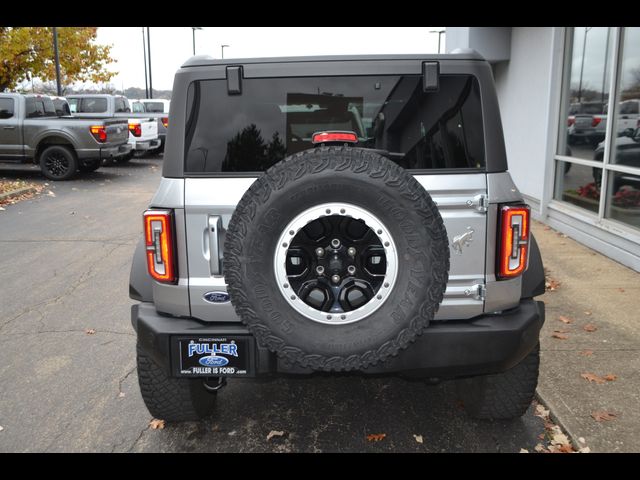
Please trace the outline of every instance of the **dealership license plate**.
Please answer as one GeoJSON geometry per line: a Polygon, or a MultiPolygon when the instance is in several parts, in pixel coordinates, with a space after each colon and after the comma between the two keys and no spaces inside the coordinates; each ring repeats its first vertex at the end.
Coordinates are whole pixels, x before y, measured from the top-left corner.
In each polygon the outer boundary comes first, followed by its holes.
{"type": "Polygon", "coordinates": [[[252,373],[250,368],[253,351],[253,344],[250,337],[230,336],[215,336],[213,337],[201,337],[179,338],[174,340],[175,349],[178,361],[177,374],[181,376],[246,376],[252,373]]]}

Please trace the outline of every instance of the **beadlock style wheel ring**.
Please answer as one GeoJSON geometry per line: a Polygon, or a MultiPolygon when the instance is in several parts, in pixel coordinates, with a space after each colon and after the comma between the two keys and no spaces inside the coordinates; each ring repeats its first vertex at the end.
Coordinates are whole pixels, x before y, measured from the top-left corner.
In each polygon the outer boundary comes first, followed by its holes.
{"type": "Polygon", "coordinates": [[[398,256],[395,244],[388,228],[377,217],[361,207],[345,203],[326,203],[309,208],[295,217],[284,229],[278,240],[274,257],[274,270],[279,291],[292,308],[305,317],[319,323],[334,325],[342,325],[357,322],[369,316],[381,307],[393,292],[398,272],[398,256]]]}

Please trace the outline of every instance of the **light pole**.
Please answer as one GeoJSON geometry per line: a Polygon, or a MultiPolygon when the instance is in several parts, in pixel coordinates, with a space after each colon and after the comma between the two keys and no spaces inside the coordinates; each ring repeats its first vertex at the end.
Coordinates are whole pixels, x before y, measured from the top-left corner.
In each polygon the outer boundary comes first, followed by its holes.
{"type": "Polygon", "coordinates": [[[144,62],[145,84],[145,98],[149,98],[148,80],[147,63],[147,58],[145,40],[145,36],[144,27],[142,27],[142,40],[143,50],[144,62]]]}
{"type": "Polygon", "coordinates": [[[583,41],[583,45],[581,65],[578,96],[578,102],[576,103],[581,103],[582,95],[583,72],[586,49],[586,43],[587,35],[590,30],[593,27],[585,27],[585,32],[583,41]]]}
{"type": "Polygon", "coordinates": [[[230,47],[230,45],[221,45],[221,59],[224,59],[224,48],[226,47],[230,47]]]}
{"type": "Polygon", "coordinates": [[[433,31],[429,31],[429,33],[437,33],[438,35],[438,53],[440,53],[441,39],[442,34],[446,33],[445,32],[445,30],[431,30],[433,31]]]}
{"type": "Polygon", "coordinates": [[[192,28],[193,40],[193,54],[195,57],[196,53],[195,35],[195,31],[197,30],[201,30],[204,28],[200,27],[190,27],[192,28]]]}
{"type": "Polygon", "coordinates": [[[150,27],[146,27],[147,29],[147,46],[148,58],[149,66],[148,64],[149,86],[149,99],[153,99],[152,84],[152,78],[151,59],[150,38],[150,27]]]}
{"type": "Polygon", "coordinates": [[[57,89],[57,97],[62,95],[61,91],[60,74],[60,64],[59,59],[58,42],[57,27],[52,27],[53,29],[54,56],[55,58],[56,81],[57,89]]]}

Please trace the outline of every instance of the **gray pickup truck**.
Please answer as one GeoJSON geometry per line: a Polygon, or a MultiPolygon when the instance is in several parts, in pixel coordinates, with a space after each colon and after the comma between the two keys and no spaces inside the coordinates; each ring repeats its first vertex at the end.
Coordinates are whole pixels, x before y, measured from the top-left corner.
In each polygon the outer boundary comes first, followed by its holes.
{"type": "Polygon", "coordinates": [[[66,96],[73,116],[85,118],[127,118],[129,126],[129,143],[132,147],[131,154],[119,160],[127,161],[136,153],[141,155],[147,152],[157,150],[162,145],[158,135],[158,119],[161,114],[147,113],[132,113],[128,99],[122,95],[99,94],[80,94],[66,96]]]}
{"type": "Polygon", "coordinates": [[[45,95],[0,94],[0,162],[20,163],[33,162],[40,165],[43,175],[52,180],[67,180],[73,177],[78,171],[85,172],[96,170],[102,164],[102,160],[127,156],[131,150],[131,146],[127,143],[128,131],[126,120],[117,118],[109,119],[84,119],[67,116],[58,116],[52,99],[45,95]]]}

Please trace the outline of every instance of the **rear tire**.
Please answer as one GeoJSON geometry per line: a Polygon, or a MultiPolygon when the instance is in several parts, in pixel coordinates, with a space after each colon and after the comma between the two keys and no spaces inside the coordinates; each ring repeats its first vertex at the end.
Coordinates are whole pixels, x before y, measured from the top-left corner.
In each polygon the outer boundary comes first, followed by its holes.
{"type": "Polygon", "coordinates": [[[68,180],[76,174],[78,170],[78,161],[75,153],[72,148],[62,145],[53,145],[46,148],[40,153],[39,162],[43,175],[49,179],[54,180],[68,180]]]}
{"type": "Polygon", "coordinates": [[[164,369],[159,366],[145,353],[138,343],[137,345],[137,365],[139,384],[143,400],[147,408],[153,417],[173,422],[192,421],[201,419],[211,414],[215,406],[216,394],[205,389],[202,379],[174,378],[167,375],[164,369]]]}
{"type": "Polygon", "coordinates": [[[500,374],[485,375],[459,380],[458,386],[465,408],[471,417],[481,419],[514,419],[522,416],[528,409],[533,399],[537,385],[539,368],[539,343],[518,365],[500,374]]]}

